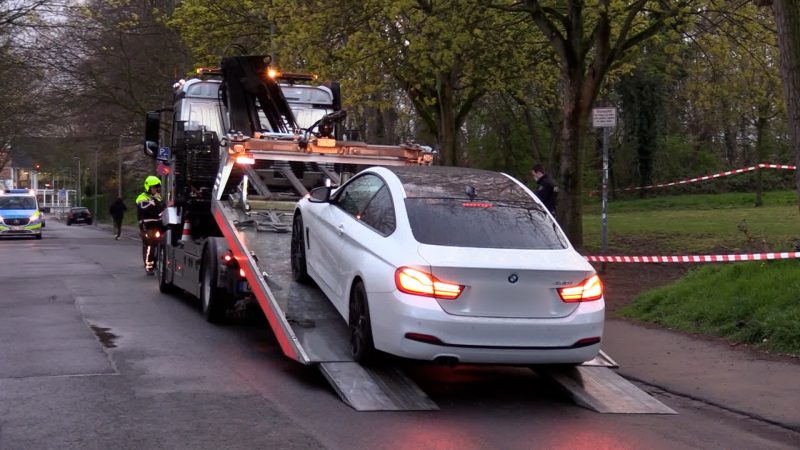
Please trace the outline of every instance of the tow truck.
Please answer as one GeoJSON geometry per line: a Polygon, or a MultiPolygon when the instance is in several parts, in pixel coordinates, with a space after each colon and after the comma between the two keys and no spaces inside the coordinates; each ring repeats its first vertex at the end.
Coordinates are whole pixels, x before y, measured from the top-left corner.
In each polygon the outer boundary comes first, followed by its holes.
{"type": "MultiPolygon", "coordinates": [[[[293,211],[297,200],[319,185],[340,185],[364,167],[376,165],[428,165],[435,159],[430,148],[415,144],[377,145],[342,139],[345,114],[335,82],[327,86],[299,84],[312,78],[296,74],[279,74],[270,67],[270,58],[256,55],[223,58],[219,69],[204,72],[215,79],[197,78],[175,85],[174,106],[146,114],[144,153],[158,160],[168,206],[164,215],[165,236],[159,248],[156,272],[159,289],[165,293],[182,290],[200,299],[203,314],[209,322],[223,322],[230,312],[255,301],[264,314],[285,355],[301,364],[317,366],[342,399],[356,410],[430,410],[439,408],[400,368],[389,365],[363,367],[352,359],[348,327],[318,287],[293,281],[290,254],[293,211]]],[[[534,368],[564,386],[578,403],[601,412],[674,412],[608,369],[617,364],[603,352],[598,358],[568,371],[550,368],[534,368]]]]}

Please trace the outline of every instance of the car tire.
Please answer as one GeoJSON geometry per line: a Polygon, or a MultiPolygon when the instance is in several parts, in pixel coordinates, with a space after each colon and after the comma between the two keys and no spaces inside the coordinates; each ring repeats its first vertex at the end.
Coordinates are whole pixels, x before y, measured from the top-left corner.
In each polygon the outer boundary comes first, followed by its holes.
{"type": "Polygon", "coordinates": [[[158,285],[160,293],[169,294],[176,292],[175,286],[172,283],[167,281],[167,265],[165,264],[166,258],[166,249],[164,245],[159,245],[158,256],[156,263],[156,273],[158,280],[158,285]]]}
{"type": "Polygon", "coordinates": [[[364,364],[368,364],[375,361],[377,354],[373,340],[367,295],[363,283],[359,281],[355,283],[351,291],[349,309],[349,326],[352,358],[357,362],[364,364]]]}
{"type": "Polygon", "coordinates": [[[36,235],[35,234],[35,238],[36,240],[40,240],[42,239],[42,235],[41,233],[36,235]]]}
{"type": "Polygon", "coordinates": [[[294,280],[304,284],[308,283],[310,280],[307,270],[307,266],[305,250],[306,246],[302,215],[298,214],[294,218],[292,231],[291,246],[291,263],[292,275],[294,280]]]}
{"type": "Polygon", "coordinates": [[[92,225],[92,220],[90,220],[85,223],[88,225],[92,225]]]}
{"type": "Polygon", "coordinates": [[[215,286],[214,287],[213,278],[217,271],[217,261],[216,248],[212,240],[210,241],[203,253],[203,262],[201,272],[201,283],[200,298],[202,314],[207,321],[211,323],[222,323],[225,317],[226,309],[222,291],[215,286]]]}
{"type": "Polygon", "coordinates": [[[71,226],[72,225],[71,221],[67,220],[66,224],[67,226],[71,226]]]}

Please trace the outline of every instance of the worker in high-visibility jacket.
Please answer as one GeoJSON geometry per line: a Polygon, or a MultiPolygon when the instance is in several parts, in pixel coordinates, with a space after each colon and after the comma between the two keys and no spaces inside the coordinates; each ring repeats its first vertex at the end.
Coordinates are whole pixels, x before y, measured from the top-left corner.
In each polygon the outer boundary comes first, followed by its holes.
{"type": "Polygon", "coordinates": [[[161,239],[163,232],[162,215],[164,208],[160,192],[161,182],[159,178],[154,176],[148,176],[144,182],[144,191],[136,199],[137,214],[143,246],[142,249],[142,255],[145,268],[148,275],[154,274],[154,267],[157,256],[158,245],[161,239]]]}

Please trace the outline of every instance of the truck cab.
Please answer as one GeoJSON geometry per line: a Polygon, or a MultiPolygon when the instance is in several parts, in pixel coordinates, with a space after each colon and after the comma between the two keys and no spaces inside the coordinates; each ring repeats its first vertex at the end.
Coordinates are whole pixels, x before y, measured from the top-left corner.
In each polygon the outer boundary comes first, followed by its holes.
{"type": "MultiPolygon", "coordinates": [[[[203,129],[214,132],[220,137],[230,126],[230,121],[225,107],[220,103],[219,96],[221,81],[214,79],[200,79],[195,78],[176,83],[175,87],[174,117],[176,122],[183,122],[185,131],[197,131],[203,129]]],[[[291,83],[280,83],[279,86],[293,113],[298,126],[302,129],[308,129],[324,116],[334,112],[339,109],[338,89],[336,85],[327,86],[323,85],[311,85],[291,83]]],[[[262,130],[269,130],[270,128],[263,112],[258,112],[262,130]]]]}

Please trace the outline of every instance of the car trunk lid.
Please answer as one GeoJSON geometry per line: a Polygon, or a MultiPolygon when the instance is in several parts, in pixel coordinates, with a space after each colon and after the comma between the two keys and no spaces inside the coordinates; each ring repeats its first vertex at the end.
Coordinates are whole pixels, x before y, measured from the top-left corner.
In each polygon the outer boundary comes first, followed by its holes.
{"type": "Polygon", "coordinates": [[[577,285],[593,273],[591,266],[573,250],[531,250],[441,247],[422,244],[419,248],[419,254],[429,263],[432,275],[443,281],[461,284],[466,287],[456,300],[438,300],[439,305],[449,314],[464,316],[514,318],[561,318],[569,315],[578,307],[578,303],[565,303],[561,299],[556,288],[577,285]]]}

